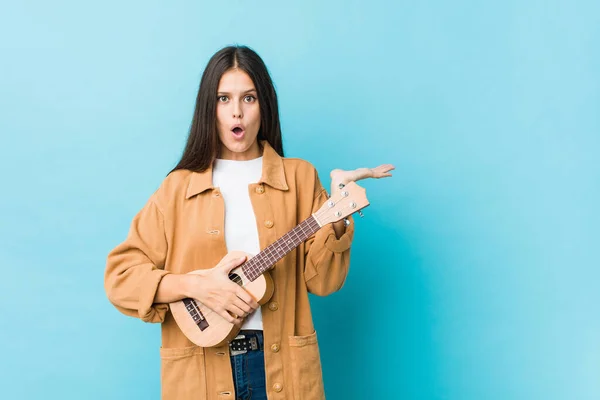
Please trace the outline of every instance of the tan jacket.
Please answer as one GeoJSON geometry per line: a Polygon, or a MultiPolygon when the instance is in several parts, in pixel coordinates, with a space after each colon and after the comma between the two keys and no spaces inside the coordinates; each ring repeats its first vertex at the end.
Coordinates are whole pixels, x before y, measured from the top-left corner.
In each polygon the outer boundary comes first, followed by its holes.
{"type": "MultiPolygon", "coordinates": [[[[162,323],[161,370],[162,398],[167,400],[208,399],[234,399],[235,395],[228,346],[208,348],[197,347],[185,337],[176,324],[167,304],[152,304],[160,280],[164,275],[214,267],[228,251],[224,238],[224,203],[218,188],[212,187],[212,168],[202,173],[179,170],[170,174],[133,220],[127,239],[108,254],[105,276],[105,287],[109,300],[124,314],[140,318],[145,322],[162,323]]],[[[331,224],[324,226],[313,236],[278,262],[270,272],[275,284],[275,291],[270,301],[261,308],[263,319],[267,392],[270,400],[288,399],[301,400],[324,399],[324,392],[319,351],[309,303],[308,292],[323,296],[341,289],[347,276],[354,225],[352,221],[343,236],[337,240],[331,224]]],[[[280,157],[264,140],[262,177],[258,183],[249,185],[249,193],[256,218],[261,250],[266,247],[315,212],[327,200],[327,192],[323,187],[313,166],[304,160],[280,157]]]]}

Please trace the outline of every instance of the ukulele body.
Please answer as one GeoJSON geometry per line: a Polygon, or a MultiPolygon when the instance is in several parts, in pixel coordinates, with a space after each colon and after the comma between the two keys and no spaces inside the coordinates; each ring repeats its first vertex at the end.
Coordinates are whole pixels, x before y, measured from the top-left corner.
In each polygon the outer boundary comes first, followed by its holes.
{"type": "MultiPolygon", "coordinates": [[[[268,272],[283,257],[309,238],[326,225],[340,220],[364,208],[369,205],[365,190],[352,181],[340,187],[340,191],[335,193],[313,214],[253,257],[246,253],[238,251],[229,252],[215,268],[219,267],[229,260],[244,255],[248,258],[245,263],[230,271],[229,278],[244,288],[260,305],[264,305],[272,297],[274,289],[273,281],[268,272]],[[252,282],[245,274],[244,269],[248,271],[248,275],[257,276],[252,282]]],[[[212,347],[224,344],[235,338],[241,329],[241,325],[237,326],[229,322],[194,298],[168,304],[177,324],[186,337],[195,344],[202,347],[212,347]]],[[[208,270],[197,270],[189,273],[200,274],[208,270]]]]}
{"type": "MultiPolygon", "coordinates": [[[[169,304],[171,312],[177,324],[187,338],[199,347],[212,347],[224,344],[235,338],[242,327],[229,322],[196,299],[185,299],[169,304]]],[[[248,280],[242,269],[243,264],[231,270],[229,274],[229,279],[241,286],[262,306],[272,297],[274,289],[273,279],[266,271],[253,281],[248,280]]],[[[231,259],[246,256],[249,260],[251,255],[238,251],[232,251],[222,258],[215,268],[219,267],[231,259]]],[[[205,273],[210,270],[196,270],[188,273],[193,274],[205,273]]]]}

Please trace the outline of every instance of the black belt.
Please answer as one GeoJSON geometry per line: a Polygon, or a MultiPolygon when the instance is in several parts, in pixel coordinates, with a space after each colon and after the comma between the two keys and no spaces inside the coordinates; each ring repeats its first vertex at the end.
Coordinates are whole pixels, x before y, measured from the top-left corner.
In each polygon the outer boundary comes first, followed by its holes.
{"type": "Polygon", "coordinates": [[[251,331],[240,331],[237,337],[229,342],[230,354],[232,356],[245,353],[251,351],[263,350],[262,340],[259,340],[258,334],[262,334],[262,331],[255,332],[251,331]]]}

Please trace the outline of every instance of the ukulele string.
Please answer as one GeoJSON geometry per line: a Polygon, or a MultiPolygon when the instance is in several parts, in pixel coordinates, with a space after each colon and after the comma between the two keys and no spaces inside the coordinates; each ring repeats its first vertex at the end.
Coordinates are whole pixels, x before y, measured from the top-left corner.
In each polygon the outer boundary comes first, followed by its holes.
{"type": "MultiPolygon", "coordinates": [[[[326,201],[333,201],[333,205],[328,209],[320,209],[315,212],[314,215],[318,219],[314,222],[320,227],[318,227],[317,231],[321,229],[322,226],[319,226],[319,223],[323,215],[329,213],[331,209],[337,205],[342,199],[341,197],[336,201],[334,201],[330,198],[326,201]]],[[[359,211],[355,210],[338,218],[341,219],[357,211],[359,211]]],[[[256,266],[250,266],[249,268],[252,272],[256,272],[256,266]]],[[[296,235],[295,239],[298,239],[298,234],[292,230],[287,234],[294,233],[295,237],[296,235]]],[[[348,207],[347,205],[339,211],[345,211],[348,207]]],[[[261,251],[267,250],[270,247],[268,246],[261,251]]],[[[250,261],[251,260],[247,260],[242,266],[250,261]]],[[[278,254],[275,255],[280,258],[278,254]]],[[[305,232],[302,230],[303,234],[305,232]]],[[[243,286],[243,284],[239,286],[243,286]]],[[[274,250],[277,251],[277,249],[274,250]]]]}
{"type": "MultiPolygon", "coordinates": [[[[209,315],[215,314],[219,317],[217,322],[211,322],[212,327],[216,327],[224,323],[233,324],[229,322],[219,314],[218,314],[213,310],[206,306],[206,312],[201,312],[199,304],[204,304],[192,298],[194,306],[199,314],[203,315],[205,320],[206,320],[209,315]]],[[[313,214],[319,218],[328,213],[329,212],[328,208],[323,210],[319,210],[313,214]]],[[[334,202],[334,207],[338,203],[341,199],[334,202]]],[[[345,206],[342,210],[345,210],[349,206],[345,206]]],[[[240,267],[247,263],[249,260],[240,266],[240,267]]],[[[244,285],[242,284],[239,286],[243,287],[244,285]]],[[[349,215],[353,213],[347,214],[349,215]]],[[[328,200],[331,201],[331,199],[328,200]]]]}

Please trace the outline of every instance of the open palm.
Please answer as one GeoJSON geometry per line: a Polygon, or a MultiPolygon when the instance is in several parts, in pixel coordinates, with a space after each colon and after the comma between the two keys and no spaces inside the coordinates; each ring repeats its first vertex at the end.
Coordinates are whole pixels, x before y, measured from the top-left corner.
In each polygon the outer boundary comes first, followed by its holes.
{"type": "Polygon", "coordinates": [[[396,168],[391,164],[384,164],[373,168],[360,168],[353,170],[347,170],[335,169],[331,171],[330,176],[332,183],[332,187],[342,184],[346,184],[349,182],[356,181],[368,178],[373,178],[377,179],[393,176],[390,172],[396,168]]]}

